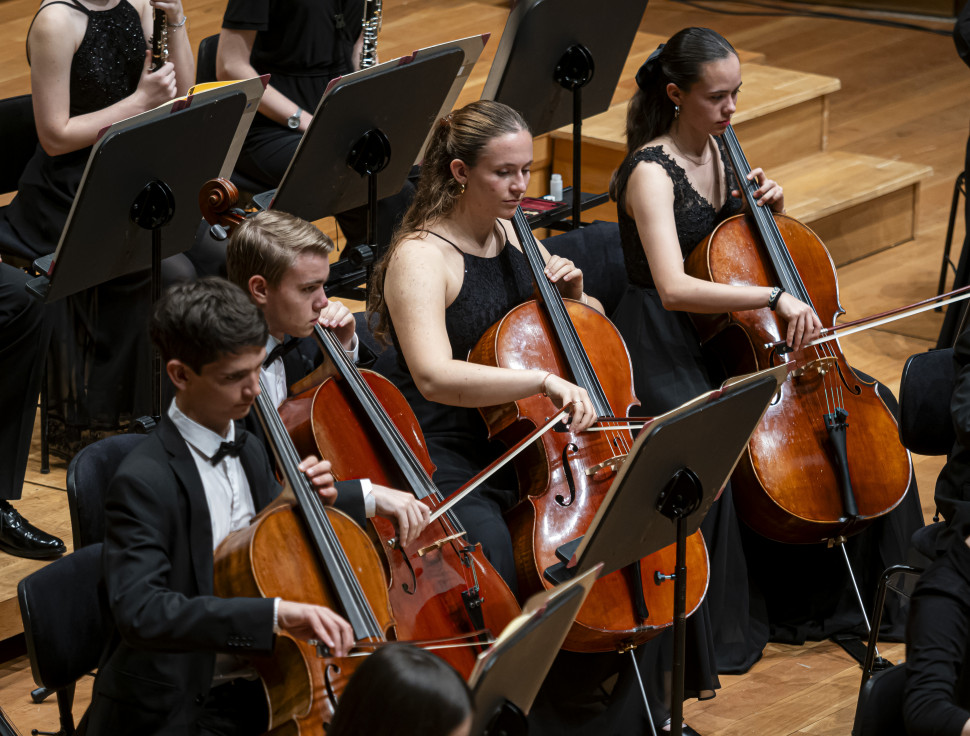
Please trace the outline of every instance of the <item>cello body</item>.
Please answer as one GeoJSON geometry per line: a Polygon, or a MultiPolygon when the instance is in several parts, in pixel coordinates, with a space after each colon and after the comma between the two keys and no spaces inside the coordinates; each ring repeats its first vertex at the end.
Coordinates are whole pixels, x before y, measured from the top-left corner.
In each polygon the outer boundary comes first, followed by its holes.
{"type": "MultiPolygon", "coordinates": [[[[341,605],[328,580],[294,500],[284,494],[257,516],[251,525],[230,535],[216,549],[214,562],[215,594],[222,597],[276,597],[320,605],[340,611],[341,605]]],[[[273,656],[253,659],[266,691],[270,715],[269,734],[320,734],[331,719],[339,696],[361,658],[319,658],[314,646],[284,634],[277,637],[273,656]]],[[[382,563],[371,541],[352,519],[334,509],[327,509],[326,514],[368,600],[376,604],[371,607],[385,636],[393,627],[382,563]]]]}
{"type": "MultiPolygon", "coordinates": [[[[727,375],[737,375],[787,362],[791,368],[777,401],[773,402],[756,430],[733,476],[734,501],[742,520],[762,536],[784,543],[816,543],[854,534],[901,503],[913,474],[910,457],[899,441],[896,421],[876,391],[875,384],[859,379],[848,364],[837,341],[792,353],[764,349],[764,345],[785,337],[784,326],[774,312],[765,308],[719,315],[691,315],[703,343],[721,362],[727,375]],[[833,400],[848,414],[844,432],[846,468],[824,418],[834,410],[833,400]]],[[[769,286],[779,283],[771,257],[750,215],[737,215],[721,223],[687,258],[684,271],[693,276],[718,283],[769,286]]],[[[831,326],[842,313],[834,265],[823,243],[809,228],[785,215],[772,216],[811,302],[824,326],[831,326]]]]}
{"type": "MultiPolygon", "coordinates": [[[[374,516],[370,526],[381,549],[390,584],[388,593],[397,623],[397,638],[417,641],[447,637],[470,637],[468,643],[475,644],[474,633],[486,628],[496,636],[521,610],[506,583],[485,558],[480,545],[470,546],[446,515],[431,523],[417,540],[404,550],[397,545],[394,527],[389,520],[374,516]]],[[[417,489],[386,448],[385,439],[362,416],[344,377],[333,376],[291,398],[280,407],[280,413],[299,451],[317,453],[331,461],[334,478],[368,477],[372,482],[394,488],[413,490],[434,511],[441,500],[431,484],[432,463],[416,418],[400,391],[389,380],[368,370],[354,371],[365,382],[419,466],[419,483],[427,482],[427,491],[417,489]]],[[[482,646],[446,648],[435,652],[468,679],[482,646]]]]}
{"type": "MultiPolygon", "coordinates": [[[[529,594],[553,587],[543,571],[560,561],[556,550],[585,533],[616,475],[616,466],[634,442],[629,429],[610,432],[548,432],[515,462],[523,500],[506,514],[512,536],[520,593],[529,594]]],[[[674,571],[676,545],[671,545],[633,564],[599,578],[579,612],[562,648],[580,653],[620,650],[647,642],[673,623],[673,582],[656,582],[655,572],[668,575],[674,571]],[[647,616],[637,607],[642,595],[647,616]]],[[[515,369],[547,370],[571,380],[571,373],[558,345],[545,310],[535,301],[518,306],[485,333],[469,355],[469,361],[515,369]]],[[[586,351],[616,416],[624,416],[638,403],[632,391],[632,374],[626,346],[608,319],[589,307],[571,300],[563,300],[581,341],[592,349],[586,351]]],[[[509,404],[481,408],[491,434],[512,445],[559,411],[547,397],[538,394],[509,404]]],[[[705,596],[709,577],[706,545],[699,530],[687,539],[687,613],[693,612],[705,596]]]]}

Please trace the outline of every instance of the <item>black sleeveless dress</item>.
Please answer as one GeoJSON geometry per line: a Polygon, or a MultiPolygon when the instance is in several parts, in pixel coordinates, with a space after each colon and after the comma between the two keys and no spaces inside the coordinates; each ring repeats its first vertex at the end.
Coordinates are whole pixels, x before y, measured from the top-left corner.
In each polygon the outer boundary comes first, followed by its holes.
{"type": "MultiPolygon", "coordinates": [[[[150,355],[144,326],[151,293],[145,273],[123,277],[47,306],[47,315],[54,322],[48,369],[52,448],[68,456],[79,448],[81,438],[96,439],[98,430],[115,429],[131,417],[149,413],[150,355]]],[[[73,0],[46,5],[63,4],[88,16],[86,32],[72,60],[70,76],[70,116],[90,113],[113,104],[135,92],[143,68],[146,42],[139,14],[127,0],[105,11],[92,11],[73,0]]],[[[39,144],[20,179],[17,196],[0,214],[0,253],[13,254],[29,261],[55,250],[78,188],[90,152],[88,148],[58,156],[49,156],[39,144]]]]}
{"type": "MultiPolygon", "coordinates": [[[[396,334],[391,332],[398,357],[396,369],[389,377],[407,398],[424,433],[431,458],[437,468],[432,480],[446,497],[457,490],[500,455],[504,449],[500,444],[488,442],[486,426],[477,409],[445,405],[426,399],[416,387],[398,343],[396,334]]],[[[455,301],[446,308],[446,326],[454,360],[466,360],[469,352],[484,332],[514,307],[532,298],[533,288],[532,276],[523,254],[505,239],[505,245],[496,257],[484,258],[465,253],[452,243],[434,232],[429,234],[451,244],[463,256],[465,277],[455,301]]],[[[517,502],[518,494],[514,471],[499,473],[457,505],[455,511],[473,543],[481,542],[490,562],[515,591],[516,576],[510,534],[501,514],[517,502]]]]}
{"type": "MultiPolygon", "coordinates": [[[[744,672],[760,658],[767,640],[799,644],[808,639],[821,640],[842,632],[863,633],[864,625],[840,551],[819,545],[786,545],[773,542],[751,532],[735,515],[730,483],[702,525],[710,556],[710,585],[706,600],[711,614],[717,669],[721,674],[744,672]]],[[[741,201],[730,196],[718,211],[694,190],[684,170],[658,146],[642,149],[626,159],[617,174],[618,219],[630,285],[612,318],[626,341],[632,357],[636,392],[647,415],[666,411],[718,385],[723,378],[715,366],[704,361],[696,331],[686,313],[666,311],[658,295],[634,220],[626,213],[625,191],[630,174],[640,161],[659,163],[673,182],[675,224],[684,257],[723,220],[741,211],[741,201]]],[[[905,499],[894,511],[878,520],[865,531],[849,539],[846,546],[869,610],[880,573],[887,567],[904,561],[910,535],[923,524],[915,478],[905,499]]],[[[889,638],[901,638],[906,616],[895,601],[887,601],[883,632],[889,638]]],[[[716,138],[728,191],[739,188],[721,140],[716,138]]],[[[879,393],[892,411],[898,411],[894,396],[880,383],[879,393]]]]}
{"type": "MultiPolygon", "coordinates": [[[[38,13],[53,5],[65,5],[87,15],[88,25],[81,43],[73,58],[70,79],[70,117],[104,109],[132,94],[137,87],[143,66],[146,46],[144,33],[138,13],[127,0],[108,10],[91,11],[75,1],[48,3],[38,13]]],[[[0,228],[0,250],[31,260],[53,252],[59,240],[91,151],[90,147],[58,156],[49,156],[39,144],[18,183],[18,194],[0,217],[8,226],[0,228]]]]}
{"type": "MultiPolygon", "coordinates": [[[[594,733],[629,736],[650,733],[637,683],[637,668],[641,672],[654,715],[661,722],[665,711],[663,674],[655,665],[663,652],[656,640],[638,648],[636,669],[629,654],[579,654],[560,651],[529,715],[529,732],[537,736],[594,733]]],[[[463,361],[485,331],[516,306],[534,297],[532,276],[523,254],[506,239],[504,249],[495,257],[483,258],[468,254],[446,240],[461,253],[464,263],[464,279],[458,295],[446,311],[446,326],[454,358],[463,361]]],[[[436,469],[434,481],[445,496],[456,490],[500,455],[504,447],[488,442],[486,427],[477,409],[449,406],[426,400],[416,388],[392,330],[398,357],[396,366],[388,375],[409,401],[422,428],[436,469]]],[[[455,510],[473,542],[481,541],[491,563],[515,591],[515,569],[510,536],[501,513],[518,502],[517,480],[512,472],[498,476],[457,505],[455,510]]],[[[688,685],[694,695],[700,694],[693,679],[688,685]]],[[[689,665],[690,672],[696,671],[693,660],[689,665]]]]}

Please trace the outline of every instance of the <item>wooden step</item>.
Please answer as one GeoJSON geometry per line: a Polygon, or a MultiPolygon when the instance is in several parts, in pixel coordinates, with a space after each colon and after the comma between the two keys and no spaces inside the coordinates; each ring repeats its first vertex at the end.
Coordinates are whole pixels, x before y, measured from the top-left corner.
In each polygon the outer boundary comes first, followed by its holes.
{"type": "Polygon", "coordinates": [[[827,246],[838,267],[868,255],[913,239],[916,232],[916,214],[921,181],[931,176],[934,171],[929,166],[839,151],[816,154],[777,168],[772,174],[784,187],[788,214],[811,227],[827,246]]]}
{"type": "MultiPolygon", "coordinates": [[[[784,163],[826,150],[828,133],[829,95],[840,90],[839,79],[752,63],[742,63],[743,84],[733,124],[750,164],[764,168],[775,179],[774,169],[784,163]]],[[[584,121],[582,131],[583,190],[590,192],[606,191],[613,171],[619,166],[626,154],[625,128],[627,103],[615,104],[607,111],[584,121]]],[[[538,185],[547,186],[549,173],[561,172],[565,184],[572,184],[572,128],[562,128],[550,134],[550,161],[539,153],[544,150],[538,145],[533,173],[538,185]]],[[[599,219],[615,220],[615,215],[604,205],[590,215],[599,219]]]]}

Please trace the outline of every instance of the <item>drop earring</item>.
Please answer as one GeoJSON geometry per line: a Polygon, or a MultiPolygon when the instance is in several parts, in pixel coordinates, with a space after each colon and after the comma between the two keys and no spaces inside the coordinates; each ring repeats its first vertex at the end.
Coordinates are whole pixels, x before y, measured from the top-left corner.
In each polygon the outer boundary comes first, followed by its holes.
{"type": "Polygon", "coordinates": [[[680,106],[675,104],[674,109],[674,119],[678,119],[679,117],[680,110],[680,106]]]}

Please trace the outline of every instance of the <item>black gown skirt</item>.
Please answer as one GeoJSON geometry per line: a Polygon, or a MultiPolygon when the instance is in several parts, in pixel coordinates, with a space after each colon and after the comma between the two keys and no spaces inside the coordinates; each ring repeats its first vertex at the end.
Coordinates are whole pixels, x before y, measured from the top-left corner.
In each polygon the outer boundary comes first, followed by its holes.
{"type": "MultiPolygon", "coordinates": [[[[767,641],[800,644],[808,640],[821,640],[842,633],[866,634],[864,621],[850,580],[842,550],[821,545],[794,545],[777,543],[757,535],[736,517],[730,483],[701,526],[709,549],[711,579],[706,601],[712,622],[717,673],[744,673],[760,658],[767,641]]],[[[653,415],[673,408],[720,384],[721,378],[716,368],[705,361],[696,331],[685,313],[667,311],[655,289],[630,285],[612,319],[633,352],[634,386],[645,415],[653,415]]],[[[901,505],[847,541],[845,546],[867,609],[871,611],[877,581],[885,567],[904,562],[910,537],[923,523],[915,476],[901,505]]],[[[883,636],[902,639],[906,615],[896,601],[888,601],[883,623],[883,636]]],[[[899,410],[894,396],[880,383],[879,393],[894,414],[899,410]]]]}

